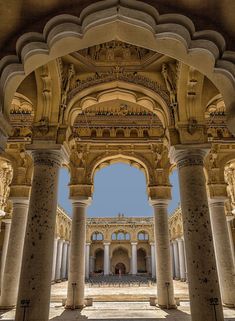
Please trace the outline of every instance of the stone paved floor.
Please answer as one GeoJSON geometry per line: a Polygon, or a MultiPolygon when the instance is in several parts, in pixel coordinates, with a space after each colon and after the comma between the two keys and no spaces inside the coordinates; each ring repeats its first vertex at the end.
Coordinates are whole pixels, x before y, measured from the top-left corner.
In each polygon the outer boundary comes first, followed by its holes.
{"type": "MultiPolygon", "coordinates": [[[[94,302],[93,306],[85,308],[80,314],[78,311],[65,311],[61,304],[61,298],[65,296],[67,283],[63,282],[52,286],[52,298],[55,297],[51,304],[50,315],[50,321],[74,321],[78,320],[101,321],[165,321],[190,321],[190,313],[189,302],[185,299],[178,308],[177,310],[161,310],[156,307],[150,306],[148,302],[94,302]]],[[[141,287],[131,288],[86,288],[86,295],[92,296],[101,295],[100,292],[105,295],[120,296],[125,295],[129,295],[133,296],[141,292],[141,295],[150,296],[156,293],[155,287],[141,287]]],[[[187,286],[185,283],[175,282],[175,292],[180,297],[187,298],[187,286]]],[[[224,308],[225,321],[235,321],[235,310],[224,308]]],[[[0,320],[14,320],[14,312],[16,311],[12,310],[7,312],[0,311],[0,320]]],[[[26,318],[26,321],[31,321],[26,318]]]]}

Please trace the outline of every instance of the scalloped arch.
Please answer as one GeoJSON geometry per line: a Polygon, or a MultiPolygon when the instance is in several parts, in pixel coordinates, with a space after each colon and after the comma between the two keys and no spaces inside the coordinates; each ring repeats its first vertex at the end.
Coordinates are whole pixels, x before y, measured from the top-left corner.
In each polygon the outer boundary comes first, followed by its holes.
{"type": "Polygon", "coordinates": [[[81,91],[74,99],[69,102],[65,115],[68,123],[72,125],[75,121],[76,118],[79,113],[87,108],[91,107],[103,102],[108,102],[108,101],[121,99],[141,106],[152,112],[158,116],[164,127],[166,127],[173,124],[173,120],[172,115],[169,108],[164,100],[160,98],[158,94],[150,90],[144,89],[139,85],[135,85],[131,84],[131,88],[128,88],[127,84],[122,84],[120,81],[117,86],[114,84],[109,84],[109,89],[103,90],[105,89],[99,86],[95,86],[92,91],[89,92],[89,96],[85,95],[88,93],[81,91]],[[141,96],[137,98],[136,91],[141,96]]]}
{"type": "Polygon", "coordinates": [[[148,186],[150,183],[151,172],[151,168],[152,168],[148,161],[139,155],[137,157],[136,155],[122,154],[115,153],[111,155],[102,155],[98,157],[94,160],[90,166],[91,170],[91,179],[92,183],[94,180],[94,176],[97,170],[101,167],[103,168],[115,163],[120,162],[129,162],[129,163],[133,162],[133,167],[137,167],[138,164],[140,170],[143,168],[146,179],[146,185],[148,186]]]}
{"type": "Polygon", "coordinates": [[[28,74],[40,66],[54,59],[78,50],[98,43],[110,41],[116,39],[127,42],[153,50],[174,58],[194,67],[208,77],[217,87],[223,95],[228,113],[228,125],[231,131],[235,134],[235,52],[226,51],[226,42],[220,33],[210,30],[196,31],[192,20],[183,15],[175,14],[166,14],[160,15],[156,9],[146,3],[133,0],[105,0],[91,5],[84,9],[79,17],[68,15],[59,15],[54,17],[46,24],[42,33],[28,32],[19,38],[16,45],[16,54],[4,57],[0,63],[1,78],[0,83],[0,93],[1,103],[4,113],[7,114],[13,96],[19,84],[28,74]]]}

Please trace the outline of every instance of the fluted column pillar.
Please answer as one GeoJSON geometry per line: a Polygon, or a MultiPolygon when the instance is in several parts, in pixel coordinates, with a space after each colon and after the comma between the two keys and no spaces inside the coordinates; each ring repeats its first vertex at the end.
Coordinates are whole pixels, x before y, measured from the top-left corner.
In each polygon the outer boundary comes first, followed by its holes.
{"type": "Polygon", "coordinates": [[[223,321],[223,314],[220,293],[213,243],[208,204],[203,164],[203,160],[206,153],[201,149],[185,146],[180,146],[179,149],[172,149],[172,154],[177,164],[179,175],[180,193],[185,245],[187,264],[187,269],[189,285],[189,291],[192,321],[215,321],[215,316],[212,309],[215,308],[216,312],[217,321],[223,321]]]}
{"type": "Polygon", "coordinates": [[[90,243],[86,243],[86,264],[85,271],[85,275],[87,279],[89,278],[90,266],[89,268],[90,262],[90,243]]]}
{"type": "Polygon", "coordinates": [[[178,238],[177,240],[178,244],[179,260],[180,279],[181,281],[185,281],[186,280],[186,276],[185,261],[184,244],[184,242],[182,238],[178,238]]]}
{"type": "Polygon", "coordinates": [[[87,207],[90,203],[90,198],[73,198],[72,201],[73,208],[72,225],[71,245],[70,256],[70,260],[68,280],[67,300],[66,305],[66,309],[82,309],[84,306],[84,300],[85,278],[85,252],[86,230],[86,211],[87,207]]]}
{"type": "Polygon", "coordinates": [[[7,252],[9,241],[10,232],[11,226],[11,221],[13,221],[9,218],[10,219],[3,219],[2,221],[5,225],[4,237],[3,244],[1,259],[1,276],[0,274],[1,280],[1,287],[2,289],[3,276],[5,267],[7,252]]]}
{"type": "Polygon", "coordinates": [[[224,203],[225,199],[218,198],[214,198],[209,200],[210,208],[211,223],[213,234],[213,238],[215,247],[215,251],[217,260],[217,265],[220,284],[221,294],[223,303],[230,307],[235,307],[235,280],[234,267],[233,260],[228,231],[225,212],[224,203]]]}
{"type": "Polygon", "coordinates": [[[22,260],[23,248],[25,233],[27,218],[28,211],[29,199],[25,197],[19,197],[15,198],[11,198],[13,206],[12,220],[11,224],[10,233],[7,250],[5,263],[5,267],[3,273],[2,287],[1,290],[0,305],[1,309],[8,309],[13,307],[16,305],[19,283],[21,264],[22,260]]]}
{"type": "Polygon", "coordinates": [[[104,244],[104,275],[109,275],[110,271],[110,242],[106,242],[102,243],[104,244]]]}
{"type": "Polygon", "coordinates": [[[160,199],[150,201],[154,209],[154,230],[155,234],[156,254],[157,263],[156,267],[157,285],[158,305],[162,308],[168,308],[168,309],[176,307],[175,303],[174,294],[173,281],[171,260],[170,251],[170,243],[168,221],[168,216],[167,207],[170,200],[160,199]]]}
{"type": "Polygon", "coordinates": [[[66,275],[67,263],[67,257],[68,245],[68,241],[64,241],[63,243],[62,258],[61,273],[61,279],[64,280],[66,279],[66,275]]]}
{"type": "Polygon", "coordinates": [[[132,271],[132,275],[136,275],[137,273],[137,242],[131,242],[132,253],[131,262],[132,271]]]}
{"type": "Polygon", "coordinates": [[[151,249],[151,265],[152,277],[155,278],[156,278],[156,265],[155,250],[155,245],[154,243],[150,243],[151,249]]]}
{"type": "Polygon", "coordinates": [[[26,230],[20,279],[15,321],[22,321],[24,313],[22,306],[26,299],[30,303],[27,312],[27,318],[31,321],[47,321],[49,316],[49,309],[53,255],[54,235],[56,218],[57,204],[58,176],[62,160],[61,151],[57,150],[51,151],[45,150],[34,150],[32,153],[34,164],[34,169],[26,230]]]}

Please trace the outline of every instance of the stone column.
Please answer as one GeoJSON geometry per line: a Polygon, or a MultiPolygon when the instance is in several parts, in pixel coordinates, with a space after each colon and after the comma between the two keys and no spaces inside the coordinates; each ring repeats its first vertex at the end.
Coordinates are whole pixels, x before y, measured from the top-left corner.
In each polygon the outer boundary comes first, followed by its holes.
{"type": "Polygon", "coordinates": [[[155,250],[155,245],[154,243],[150,243],[151,249],[151,264],[152,278],[156,278],[156,265],[155,250]]]}
{"type": "Polygon", "coordinates": [[[49,316],[49,310],[50,296],[54,239],[57,205],[58,176],[62,158],[60,150],[52,151],[45,150],[36,150],[32,152],[34,164],[34,170],[33,177],[26,230],[24,246],[18,298],[17,303],[15,321],[22,321],[24,313],[22,306],[27,299],[29,303],[29,307],[27,310],[27,318],[31,321],[47,321],[49,316]]]}
{"type": "Polygon", "coordinates": [[[214,198],[209,200],[210,206],[211,225],[212,227],[214,244],[217,261],[217,265],[220,284],[221,294],[222,299],[223,303],[230,307],[235,307],[235,279],[233,259],[232,254],[227,226],[225,210],[224,205],[225,198],[223,199],[218,198],[214,198]]]}
{"type": "Polygon", "coordinates": [[[90,256],[90,266],[89,264],[90,268],[90,273],[94,273],[95,265],[95,257],[94,256],[90,256]]]}
{"type": "Polygon", "coordinates": [[[178,244],[179,260],[180,277],[181,282],[186,280],[185,269],[185,261],[184,246],[184,242],[182,238],[178,238],[177,240],[178,244]]]}
{"type": "Polygon", "coordinates": [[[59,238],[55,238],[54,240],[53,255],[52,273],[52,281],[55,281],[56,279],[56,268],[57,252],[58,242],[59,238]]]}
{"type": "Polygon", "coordinates": [[[151,256],[146,256],[146,269],[148,274],[151,275],[152,273],[151,267],[152,269],[151,260],[151,256]]]}
{"type": "MultiPolygon", "coordinates": [[[[13,206],[12,220],[9,239],[7,252],[6,255],[5,267],[3,273],[2,287],[1,290],[0,305],[1,309],[8,309],[14,307],[16,304],[18,292],[20,274],[22,258],[24,241],[26,226],[29,202],[28,198],[22,197],[12,198],[11,199],[13,206]]],[[[7,224],[8,228],[11,224],[7,224]]]]}
{"type": "Polygon", "coordinates": [[[87,279],[89,278],[90,266],[89,268],[90,260],[90,243],[86,243],[86,264],[85,271],[85,275],[87,279]]]}
{"type": "Polygon", "coordinates": [[[70,263],[68,279],[68,286],[66,308],[71,309],[82,309],[84,306],[84,299],[85,277],[85,252],[86,230],[86,209],[89,204],[89,199],[81,198],[73,198],[72,201],[73,208],[72,225],[71,246],[70,259],[70,263]]]}
{"type": "Polygon", "coordinates": [[[70,242],[68,242],[67,254],[67,258],[66,273],[66,279],[68,279],[68,273],[70,265],[70,255],[71,249],[70,242]]]}
{"type": "Polygon", "coordinates": [[[157,282],[157,289],[158,303],[159,307],[168,309],[176,307],[175,303],[174,294],[173,284],[172,269],[170,251],[170,243],[168,222],[168,218],[167,207],[170,200],[161,199],[151,201],[154,209],[154,228],[155,236],[156,252],[157,264],[156,268],[157,282]]]}
{"type": "Polygon", "coordinates": [[[175,277],[175,270],[174,257],[174,253],[173,244],[174,243],[170,242],[170,252],[172,267],[172,275],[174,279],[175,277]]]}
{"type": "Polygon", "coordinates": [[[11,220],[10,218],[8,219],[3,219],[2,221],[5,225],[4,238],[2,251],[1,260],[1,287],[2,289],[3,276],[5,267],[7,252],[8,247],[9,239],[11,224],[11,220]]]}
{"type": "Polygon", "coordinates": [[[230,245],[232,253],[234,268],[235,266],[235,254],[234,243],[232,234],[231,221],[232,220],[227,219],[228,234],[229,234],[230,245]]]}
{"type": "Polygon", "coordinates": [[[217,321],[223,321],[223,314],[220,293],[213,243],[208,204],[203,164],[203,160],[206,153],[201,149],[185,146],[180,146],[181,150],[175,149],[173,152],[175,161],[176,161],[179,173],[179,178],[182,214],[186,254],[191,312],[192,321],[215,321],[215,315],[213,311],[213,303],[217,304],[215,306],[217,321]]]}
{"type": "Polygon", "coordinates": [[[180,272],[179,259],[179,255],[178,244],[177,240],[174,240],[173,243],[173,251],[174,263],[175,279],[178,280],[180,279],[180,272]]]}
{"type": "Polygon", "coordinates": [[[102,243],[104,244],[104,275],[109,275],[110,273],[110,249],[109,251],[110,242],[106,242],[102,243]]]}
{"type": "Polygon", "coordinates": [[[66,275],[67,263],[67,256],[68,246],[68,242],[66,241],[64,241],[63,244],[62,256],[61,275],[61,279],[64,280],[66,279],[66,275]]]}
{"type": "Polygon", "coordinates": [[[131,258],[132,262],[131,260],[132,264],[131,262],[132,271],[132,275],[136,275],[137,273],[137,242],[131,242],[132,250],[132,256],[131,258]]]}
{"type": "Polygon", "coordinates": [[[63,239],[59,239],[57,243],[57,255],[56,262],[55,277],[55,281],[57,282],[61,281],[61,275],[62,259],[63,244],[64,240],[63,239]]]}

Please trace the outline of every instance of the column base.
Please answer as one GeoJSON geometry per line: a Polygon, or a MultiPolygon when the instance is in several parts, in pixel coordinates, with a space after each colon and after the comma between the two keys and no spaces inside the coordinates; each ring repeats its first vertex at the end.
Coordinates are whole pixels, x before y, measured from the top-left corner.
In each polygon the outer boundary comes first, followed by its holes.
{"type": "Polygon", "coordinates": [[[228,304],[223,302],[223,305],[228,308],[235,308],[235,303],[233,304],[228,304]]]}
{"type": "Polygon", "coordinates": [[[168,309],[166,310],[171,309],[177,309],[177,305],[173,304],[175,305],[161,305],[157,304],[157,306],[161,309],[168,309]]]}
{"type": "Polygon", "coordinates": [[[11,310],[15,308],[16,306],[17,305],[13,305],[11,306],[0,306],[0,310],[11,310]]]}
{"type": "Polygon", "coordinates": [[[81,310],[87,306],[84,305],[74,305],[76,306],[70,305],[65,305],[65,309],[76,310],[81,310]]]}

